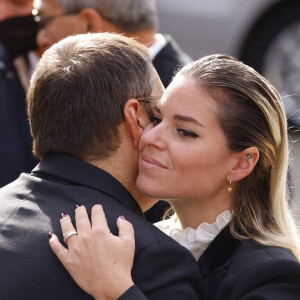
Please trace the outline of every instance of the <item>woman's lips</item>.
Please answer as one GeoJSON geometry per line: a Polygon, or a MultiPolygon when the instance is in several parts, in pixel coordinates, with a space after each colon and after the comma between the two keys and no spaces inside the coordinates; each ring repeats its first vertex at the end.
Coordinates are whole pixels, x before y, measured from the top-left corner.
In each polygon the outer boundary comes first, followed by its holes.
{"type": "Polygon", "coordinates": [[[144,155],[142,155],[141,160],[141,164],[146,167],[155,168],[159,168],[166,169],[168,168],[161,163],[152,157],[144,155]]]}

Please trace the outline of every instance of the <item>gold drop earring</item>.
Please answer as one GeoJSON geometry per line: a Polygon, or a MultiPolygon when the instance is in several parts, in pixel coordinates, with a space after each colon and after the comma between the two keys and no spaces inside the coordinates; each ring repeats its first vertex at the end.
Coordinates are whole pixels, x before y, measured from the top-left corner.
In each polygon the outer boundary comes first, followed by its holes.
{"type": "Polygon", "coordinates": [[[227,190],[230,194],[232,191],[232,184],[231,186],[232,182],[230,178],[229,181],[229,186],[227,190]]]}

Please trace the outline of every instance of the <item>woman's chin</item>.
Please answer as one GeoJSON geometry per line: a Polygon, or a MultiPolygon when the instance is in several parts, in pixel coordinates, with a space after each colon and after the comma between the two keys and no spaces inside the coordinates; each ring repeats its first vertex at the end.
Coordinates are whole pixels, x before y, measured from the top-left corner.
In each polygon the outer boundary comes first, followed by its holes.
{"type": "Polygon", "coordinates": [[[144,180],[146,179],[141,176],[138,176],[136,183],[136,186],[139,191],[143,194],[150,198],[158,199],[158,193],[157,189],[158,185],[149,180],[144,180]]]}

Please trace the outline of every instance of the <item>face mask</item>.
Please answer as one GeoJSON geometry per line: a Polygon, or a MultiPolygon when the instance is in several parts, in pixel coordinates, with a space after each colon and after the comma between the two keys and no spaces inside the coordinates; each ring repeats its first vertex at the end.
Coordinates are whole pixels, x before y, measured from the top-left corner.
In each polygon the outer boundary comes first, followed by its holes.
{"type": "Polygon", "coordinates": [[[37,24],[34,20],[34,18],[31,14],[26,16],[10,18],[0,22],[0,43],[4,46],[11,56],[13,58],[26,53],[29,51],[37,48],[36,40],[36,36],[38,31],[37,28],[37,24]]]}

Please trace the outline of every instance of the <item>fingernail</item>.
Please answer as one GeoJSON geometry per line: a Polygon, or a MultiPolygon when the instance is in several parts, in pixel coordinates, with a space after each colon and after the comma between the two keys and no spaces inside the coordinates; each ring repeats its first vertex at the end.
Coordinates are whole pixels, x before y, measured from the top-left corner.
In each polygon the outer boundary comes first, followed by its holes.
{"type": "Polygon", "coordinates": [[[48,235],[49,241],[53,236],[52,232],[49,232],[48,235]]]}
{"type": "Polygon", "coordinates": [[[64,212],[62,212],[60,216],[61,219],[67,216],[68,215],[64,212]]]}
{"type": "Polygon", "coordinates": [[[100,203],[94,203],[93,206],[98,205],[100,205],[100,203]]]}
{"type": "Polygon", "coordinates": [[[79,203],[80,204],[76,204],[75,209],[83,205],[79,203]]]}
{"type": "Polygon", "coordinates": [[[126,219],[125,215],[122,214],[118,217],[124,220],[126,220],[126,219]]]}

